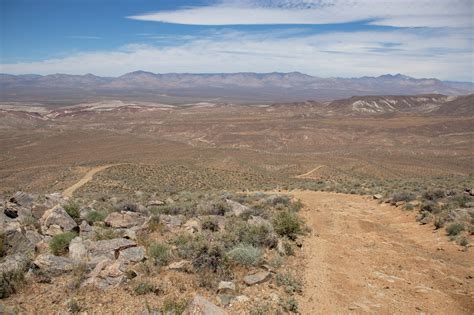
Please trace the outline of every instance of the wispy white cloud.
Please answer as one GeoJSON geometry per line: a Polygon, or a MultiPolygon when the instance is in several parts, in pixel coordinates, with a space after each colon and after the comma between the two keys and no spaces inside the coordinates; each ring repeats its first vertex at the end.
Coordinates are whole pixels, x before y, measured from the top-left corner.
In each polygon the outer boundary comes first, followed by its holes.
{"type": "Polygon", "coordinates": [[[135,44],[129,45],[113,51],[101,51],[75,54],[67,57],[34,62],[4,64],[0,65],[0,72],[13,73],[33,73],[46,74],[58,72],[80,74],[91,72],[100,75],[118,75],[140,69],[155,72],[235,72],[250,71],[254,72],[291,71],[299,71],[319,76],[341,76],[346,77],[383,74],[388,73],[402,73],[417,77],[437,77],[443,79],[474,81],[472,61],[472,35],[469,29],[459,29],[455,33],[441,30],[381,31],[337,32],[321,34],[310,34],[292,29],[293,35],[288,37],[284,30],[281,34],[277,32],[244,33],[235,31],[216,32],[174,45],[163,47],[135,44]]]}
{"type": "Polygon", "coordinates": [[[175,10],[146,13],[128,17],[136,20],[195,25],[248,25],[271,24],[331,24],[371,20],[370,24],[399,27],[472,27],[474,1],[470,0],[419,0],[415,1],[410,0],[320,0],[225,0],[208,6],[188,7],[175,10]]]}

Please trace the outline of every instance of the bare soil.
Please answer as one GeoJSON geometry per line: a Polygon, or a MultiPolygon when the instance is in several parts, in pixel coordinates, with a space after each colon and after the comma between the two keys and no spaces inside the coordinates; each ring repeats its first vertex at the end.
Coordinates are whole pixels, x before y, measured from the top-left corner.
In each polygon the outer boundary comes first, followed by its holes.
{"type": "Polygon", "coordinates": [[[334,314],[351,313],[374,314],[472,314],[474,307],[474,264],[474,254],[472,250],[465,251],[446,238],[444,230],[433,231],[432,226],[420,226],[415,222],[413,213],[404,211],[386,204],[380,204],[368,197],[333,193],[300,191],[291,193],[296,197],[300,198],[306,207],[302,214],[313,231],[304,244],[305,291],[299,301],[301,314],[334,314]]]}

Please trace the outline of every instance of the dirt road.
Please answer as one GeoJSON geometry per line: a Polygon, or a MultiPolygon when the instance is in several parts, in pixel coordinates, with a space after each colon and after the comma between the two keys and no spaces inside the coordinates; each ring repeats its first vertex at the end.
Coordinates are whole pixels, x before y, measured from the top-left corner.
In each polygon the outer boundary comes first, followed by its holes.
{"type": "Polygon", "coordinates": [[[420,226],[414,220],[414,214],[383,204],[379,204],[367,197],[332,193],[312,192],[292,192],[295,197],[300,198],[306,206],[302,213],[313,231],[304,244],[305,290],[299,301],[299,307],[302,314],[366,314],[472,314],[474,310],[473,280],[474,274],[474,256],[472,248],[463,253],[460,247],[449,241],[444,234],[444,230],[434,232],[431,226],[420,226]]]}
{"type": "Polygon", "coordinates": [[[62,195],[68,198],[72,197],[74,192],[79,188],[91,180],[95,174],[113,166],[119,165],[121,164],[108,164],[110,165],[106,165],[95,167],[90,170],[77,182],[63,191],[62,195]]]}

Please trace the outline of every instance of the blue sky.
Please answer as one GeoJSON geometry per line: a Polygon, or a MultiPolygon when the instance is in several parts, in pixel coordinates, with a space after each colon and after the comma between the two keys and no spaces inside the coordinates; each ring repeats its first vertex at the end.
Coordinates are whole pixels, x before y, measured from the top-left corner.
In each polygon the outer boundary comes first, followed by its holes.
{"type": "Polygon", "coordinates": [[[473,81],[473,2],[468,0],[398,0],[394,1],[372,0],[178,0],[171,1],[144,0],[1,0],[1,22],[0,72],[49,74],[54,73],[93,74],[114,76],[137,70],[160,72],[251,72],[296,71],[324,77],[353,77],[391,73],[402,73],[416,77],[433,77],[452,80],[473,81]]]}

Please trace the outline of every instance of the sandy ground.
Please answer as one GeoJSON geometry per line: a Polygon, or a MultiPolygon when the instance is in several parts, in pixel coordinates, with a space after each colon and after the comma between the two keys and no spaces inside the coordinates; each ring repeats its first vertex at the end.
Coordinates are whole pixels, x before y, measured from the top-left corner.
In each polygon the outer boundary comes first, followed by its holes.
{"type": "Polygon", "coordinates": [[[80,180],[63,191],[62,195],[65,197],[70,198],[72,197],[75,191],[84,185],[91,180],[95,174],[113,166],[121,165],[119,164],[110,164],[108,165],[107,165],[95,167],[89,170],[80,180]]]}
{"type": "Polygon", "coordinates": [[[368,197],[330,193],[304,191],[292,193],[295,197],[300,198],[306,207],[302,214],[313,231],[304,244],[305,291],[299,301],[301,314],[474,314],[473,278],[474,272],[474,255],[471,247],[468,251],[462,251],[460,247],[449,241],[442,230],[434,232],[431,226],[420,226],[414,219],[414,214],[385,204],[379,204],[368,197]]]}

